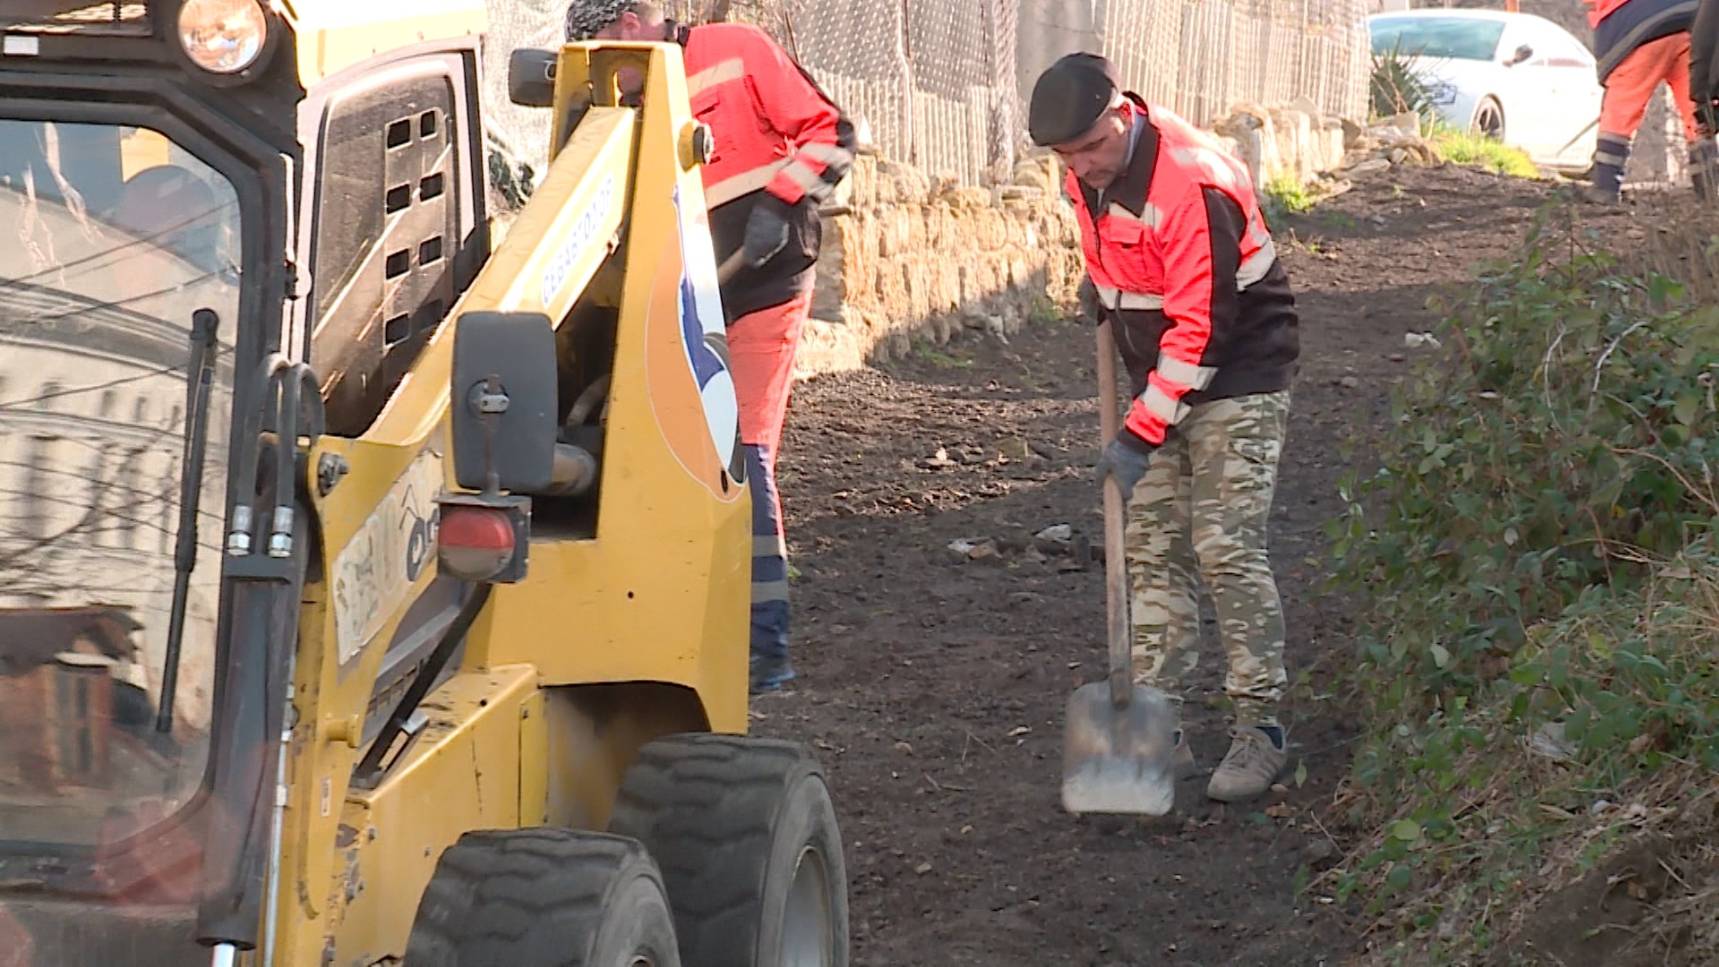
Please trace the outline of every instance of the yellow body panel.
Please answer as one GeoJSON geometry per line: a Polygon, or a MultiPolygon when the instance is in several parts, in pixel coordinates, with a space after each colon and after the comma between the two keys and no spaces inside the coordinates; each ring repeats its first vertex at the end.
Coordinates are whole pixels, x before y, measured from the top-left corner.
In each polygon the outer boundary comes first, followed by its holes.
{"type": "Polygon", "coordinates": [[[620,776],[640,744],[666,732],[702,729],[739,733],[746,728],[746,663],[751,544],[747,489],[727,475],[688,362],[681,321],[682,231],[706,232],[699,173],[679,147],[692,123],[678,49],[662,45],[622,45],[600,51],[578,44],[562,51],[561,93],[626,62],[647,67],[644,108],[614,108],[610,78],[525,208],[450,315],[479,310],[542,311],[561,326],[577,305],[608,304],[618,308],[595,536],[546,528],[533,535],[526,579],[498,587],[466,637],[463,666],[420,705],[432,722],[373,791],[350,786],[363,726],[386,650],[410,607],[437,577],[433,553],[419,574],[407,574],[401,563],[407,521],[433,507],[434,489],[454,487],[447,411],[455,323],[442,326],[368,433],[357,439],[320,438],[308,464],[337,453],[351,469],[337,487],[316,499],[321,578],[306,586],[295,672],[295,704],[302,714],[290,746],[274,963],[366,964],[403,953],[418,899],[441,852],[467,830],[553,823],[599,828],[606,822],[620,776]]]}
{"type": "MultiPolygon", "coordinates": [[[[697,205],[702,220],[702,189],[697,169],[680,163],[639,166],[633,187],[633,213],[621,305],[645,309],[621,313],[608,419],[609,449],[597,541],[561,541],[533,548],[532,569],[542,579],[496,588],[497,604],[478,624],[469,661],[499,664],[532,660],[548,683],[646,680],[687,684],[704,695],[713,731],[742,732],[745,728],[746,670],[724,639],[738,599],[724,575],[750,575],[750,523],[734,511],[745,503],[746,488],[718,471],[714,453],[704,453],[704,473],[688,473],[686,448],[664,447],[664,436],[697,437],[687,417],[700,411],[695,386],[675,377],[686,366],[678,347],[680,272],[664,270],[682,259],[672,195],[697,205]],[[560,610],[578,619],[548,635],[540,616],[560,610]],[[631,552],[616,553],[613,545],[621,541],[631,552]]],[[[640,158],[676,159],[689,114],[670,124],[645,124],[637,148],[640,158]]],[[[589,64],[578,54],[564,58],[557,76],[564,90],[582,88],[588,69],[605,75],[625,61],[589,64]]],[[[685,77],[676,69],[650,71],[658,87],[646,96],[659,104],[686,104],[685,77]]],[[[523,219],[512,231],[529,231],[523,219]]]]}
{"type": "Polygon", "coordinates": [[[545,696],[543,692],[534,689],[519,708],[519,761],[522,765],[518,771],[518,821],[520,826],[530,826],[547,822],[547,808],[549,769],[538,766],[549,760],[549,739],[545,696]]]}
{"type": "Polygon", "coordinates": [[[127,181],[145,169],[171,163],[171,142],[158,132],[140,128],[122,139],[121,151],[122,175],[127,181]]]}
{"type": "Polygon", "coordinates": [[[382,55],[413,45],[482,35],[488,23],[484,0],[289,0],[275,5],[297,34],[297,67],[300,84],[307,89],[326,78],[382,55]]]}
{"type": "Polygon", "coordinates": [[[370,964],[390,953],[398,955],[415,913],[417,893],[402,885],[427,883],[440,853],[465,831],[521,826],[521,781],[537,768],[522,766],[521,747],[529,714],[535,707],[540,721],[542,701],[530,666],[512,666],[454,678],[443,685],[425,709],[429,719],[419,743],[423,750],[395,769],[376,790],[351,796],[341,811],[335,851],[336,875],[328,884],[330,916],[340,918],[336,964],[370,964]]]}

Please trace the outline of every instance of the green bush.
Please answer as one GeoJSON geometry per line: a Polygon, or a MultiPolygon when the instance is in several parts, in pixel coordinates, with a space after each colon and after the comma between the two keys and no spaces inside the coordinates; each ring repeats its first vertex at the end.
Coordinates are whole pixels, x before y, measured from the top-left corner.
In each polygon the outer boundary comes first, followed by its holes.
{"type": "Polygon", "coordinates": [[[1441,158],[1457,164],[1477,167],[1497,173],[1530,179],[1539,177],[1539,171],[1526,153],[1481,135],[1456,129],[1441,121],[1437,114],[1429,85],[1411,69],[1408,58],[1399,47],[1371,56],[1370,109],[1375,118],[1387,118],[1410,112],[1418,115],[1423,129],[1430,131],[1428,141],[1441,158]]]}
{"type": "Polygon", "coordinates": [[[1290,175],[1280,174],[1270,179],[1265,186],[1263,201],[1264,213],[1268,224],[1275,229],[1281,226],[1288,215],[1306,213],[1316,205],[1318,198],[1314,190],[1290,175]]]}
{"type": "MultiPolygon", "coordinates": [[[[1558,842],[1606,794],[1616,801],[1666,769],[1684,770],[1709,785],[1719,763],[1719,542],[1719,488],[1713,467],[1719,460],[1719,307],[1690,300],[1680,282],[1659,274],[1629,275],[1614,259],[1535,233],[1517,262],[1490,270],[1441,328],[1442,353],[1400,392],[1380,448],[1383,470],[1343,487],[1348,511],[1332,527],[1345,599],[1364,602],[1356,681],[1368,718],[1347,801],[1350,820],[1377,831],[1335,876],[1343,893],[1373,897],[1372,909],[1449,954],[1494,942],[1504,908],[1525,904],[1523,870],[1543,869],[1558,842]],[[1554,770],[1524,750],[1537,737],[1564,763],[1554,770]]],[[[1676,797],[1683,786],[1662,783],[1661,795],[1676,797]]]]}

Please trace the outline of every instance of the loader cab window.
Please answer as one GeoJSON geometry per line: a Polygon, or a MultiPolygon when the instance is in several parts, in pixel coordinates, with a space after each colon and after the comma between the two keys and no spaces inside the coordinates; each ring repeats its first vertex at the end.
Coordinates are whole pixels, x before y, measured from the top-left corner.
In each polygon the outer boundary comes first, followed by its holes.
{"type": "Polygon", "coordinates": [[[217,672],[221,550],[243,274],[241,194],[207,149],[136,124],[0,118],[0,215],[10,234],[0,250],[0,690],[0,841],[92,845],[119,840],[176,812],[191,800],[204,778],[217,672]],[[189,432],[185,406],[194,350],[192,314],[205,307],[218,315],[200,480],[183,490],[189,432]],[[181,532],[197,538],[178,623],[174,546],[181,532]],[[178,649],[172,703],[165,701],[166,655],[178,649]]]}
{"type": "Polygon", "coordinates": [[[322,115],[315,166],[311,259],[311,361],[322,377],[331,433],[355,437],[371,424],[447,314],[465,280],[458,277],[457,256],[475,218],[467,186],[472,169],[461,110],[464,100],[448,58],[435,59],[374,73],[330,96],[322,115]]]}

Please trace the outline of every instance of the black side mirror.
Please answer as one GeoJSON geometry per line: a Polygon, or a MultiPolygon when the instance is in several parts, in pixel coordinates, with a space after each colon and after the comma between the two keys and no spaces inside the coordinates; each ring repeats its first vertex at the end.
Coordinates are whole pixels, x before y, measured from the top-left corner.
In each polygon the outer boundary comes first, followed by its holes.
{"type": "Polygon", "coordinates": [[[558,56],[556,51],[526,48],[514,50],[510,55],[508,77],[509,97],[514,104],[525,107],[552,107],[558,56]]]}
{"type": "Polygon", "coordinates": [[[1510,60],[1506,62],[1505,66],[1514,66],[1526,62],[1534,56],[1534,49],[1529,45],[1523,44],[1516,49],[1510,60]]]}
{"type": "Polygon", "coordinates": [[[540,313],[466,312],[455,320],[450,400],[455,478],[461,489],[534,493],[550,485],[557,438],[558,374],[554,332],[549,317],[540,313]]]}

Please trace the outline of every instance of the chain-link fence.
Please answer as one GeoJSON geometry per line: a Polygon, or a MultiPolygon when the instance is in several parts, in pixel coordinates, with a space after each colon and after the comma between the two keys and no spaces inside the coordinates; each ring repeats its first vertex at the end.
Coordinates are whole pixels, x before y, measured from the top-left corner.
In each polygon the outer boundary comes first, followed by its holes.
{"type": "MultiPolygon", "coordinates": [[[[1364,22],[1369,0],[674,0],[664,5],[682,21],[743,20],[766,28],[810,71],[885,155],[973,185],[1010,171],[1024,140],[1024,102],[1040,72],[1060,55],[1077,50],[1101,51],[1113,60],[1132,90],[1201,124],[1209,124],[1237,105],[1302,106],[1327,115],[1361,117],[1365,111],[1368,58],[1364,22]]],[[[484,65],[489,74],[485,113],[498,120],[505,148],[526,161],[542,158],[544,133],[541,112],[523,113],[505,102],[507,52],[516,46],[553,44],[558,37],[565,0],[490,0],[492,25],[484,65]]]]}
{"type": "Polygon", "coordinates": [[[1021,126],[1014,59],[1017,0],[752,0],[734,0],[727,19],[752,21],[771,31],[819,81],[829,95],[863,125],[865,134],[889,156],[970,183],[981,182],[990,171],[1005,172],[1011,165],[1021,126]]]}
{"type": "Polygon", "coordinates": [[[481,103],[489,154],[490,180],[496,194],[491,200],[492,209],[505,211],[518,206],[534,178],[541,176],[546,166],[551,117],[547,110],[519,107],[510,101],[508,85],[509,58],[514,50],[527,48],[546,49],[559,47],[564,37],[567,0],[486,0],[488,29],[483,41],[481,103]]]}
{"type": "Polygon", "coordinates": [[[1271,107],[1296,104],[1330,116],[1364,115],[1368,64],[1364,19],[1368,0],[822,0],[731,0],[727,14],[759,23],[777,35],[848,111],[865,121],[872,138],[885,154],[972,184],[1009,167],[1024,138],[1024,104],[1039,73],[1059,56],[1075,50],[1101,51],[1114,62],[1130,88],[1200,124],[1209,124],[1240,103],[1271,107]]]}
{"type": "Polygon", "coordinates": [[[1211,124],[1240,103],[1276,108],[1299,102],[1326,115],[1360,117],[1364,114],[1369,48],[1364,23],[1366,0],[1202,0],[1178,2],[1159,0],[1110,0],[1100,26],[1103,48],[1135,90],[1150,101],[1164,104],[1198,124],[1211,124]]]}

